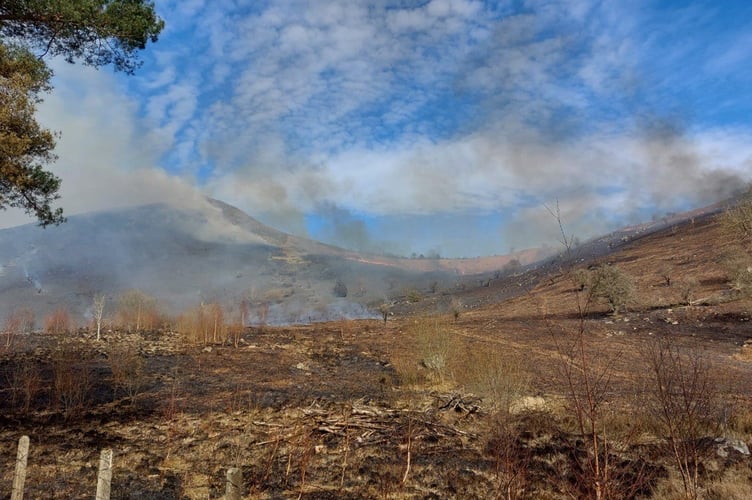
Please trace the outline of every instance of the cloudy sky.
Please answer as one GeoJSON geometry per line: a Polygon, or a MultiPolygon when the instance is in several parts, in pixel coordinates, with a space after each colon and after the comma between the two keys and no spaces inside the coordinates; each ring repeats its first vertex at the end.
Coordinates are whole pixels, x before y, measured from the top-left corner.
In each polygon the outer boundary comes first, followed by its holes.
{"type": "MultiPolygon", "coordinates": [[[[752,1],[545,0],[486,1],[474,0],[155,0],[167,27],[160,39],[143,54],[144,66],[132,77],[53,61],[55,90],[40,108],[41,120],[62,133],[55,172],[63,178],[62,204],[67,214],[164,199],[184,201],[206,194],[224,200],[279,228],[356,249],[463,256],[494,254],[555,241],[557,225],[545,208],[559,202],[568,230],[583,239],[627,223],[718,201],[752,180],[752,1]]],[[[3,226],[27,222],[10,211],[3,213],[3,226]]]]}

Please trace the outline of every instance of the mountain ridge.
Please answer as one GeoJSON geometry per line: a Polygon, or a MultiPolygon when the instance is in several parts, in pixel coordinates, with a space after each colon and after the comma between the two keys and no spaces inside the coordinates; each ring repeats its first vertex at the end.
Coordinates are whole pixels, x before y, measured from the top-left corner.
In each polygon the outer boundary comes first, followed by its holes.
{"type": "MultiPolygon", "coordinates": [[[[474,286],[534,264],[545,256],[543,249],[529,249],[507,255],[464,259],[427,259],[401,258],[359,253],[271,228],[236,207],[215,199],[207,199],[203,205],[186,208],[160,203],[75,215],[59,227],[42,229],[32,224],[0,230],[0,316],[20,307],[31,308],[39,317],[59,307],[67,308],[82,323],[89,317],[93,295],[105,293],[112,308],[119,295],[129,289],[139,289],[159,299],[167,311],[174,313],[200,303],[217,302],[231,309],[243,300],[269,310],[267,321],[280,323],[371,316],[381,303],[418,293],[427,296],[459,286],[474,286]]],[[[632,239],[687,218],[718,211],[728,204],[722,203],[645,224],[627,227],[583,244],[579,250],[590,255],[606,254],[632,239]]]]}

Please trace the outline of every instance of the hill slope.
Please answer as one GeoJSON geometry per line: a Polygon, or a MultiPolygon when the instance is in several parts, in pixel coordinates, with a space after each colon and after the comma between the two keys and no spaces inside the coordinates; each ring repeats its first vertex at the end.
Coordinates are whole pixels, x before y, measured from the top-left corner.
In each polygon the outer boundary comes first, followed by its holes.
{"type": "Polygon", "coordinates": [[[31,224],[0,231],[0,315],[18,307],[30,308],[40,316],[58,307],[65,307],[83,320],[96,293],[106,293],[110,304],[124,290],[138,288],[158,298],[166,309],[172,312],[204,302],[219,302],[228,307],[244,299],[268,309],[268,322],[295,322],[331,318],[368,316],[365,305],[376,303],[406,286],[427,287],[431,281],[451,279],[445,271],[411,270],[411,265],[385,259],[375,262],[348,251],[281,232],[264,225],[236,208],[216,200],[209,200],[204,206],[193,209],[180,209],[160,204],[74,216],[61,226],[43,229],[31,224]],[[349,289],[346,297],[335,296],[332,289],[339,280],[349,289]]]}

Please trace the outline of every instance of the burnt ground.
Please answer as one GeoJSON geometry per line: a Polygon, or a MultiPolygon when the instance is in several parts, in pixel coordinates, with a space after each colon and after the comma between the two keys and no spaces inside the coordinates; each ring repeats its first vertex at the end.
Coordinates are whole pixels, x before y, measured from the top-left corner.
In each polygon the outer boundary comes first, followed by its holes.
{"type": "MultiPolygon", "coordinates": [[[[676,479],[668,447],[649,421],[646,356],[657,337],[669,341],[684,354],[702,356],[723,410],[716,436],[752,441],[752,351],[751,300],[732,297],[721,263],[725,252],[734,250],[712,217],[624,240],[616,251],[554,261],[529,273],[446,292],[397,309],[387,323],[368,320],[246,330],[237,348],[228,344],[190,345],[176,332],[139,333],[107,332],[100,342],[87,332],[16,337],[0,356],[0,453],[2,457],[0,496],[9,497],[17,439],[27,433],[31,440],[26,498],[92,498],[95,487],[99,451],[106,446],[114,449],[113,498],[222,498],[226,467],[241,467],[247,498],[492,498],[496,497],[537,498],[585,497],[591,494],[583,467],[584,441],[574,420],[563,368],[577,362],[578,338],[596,372],[605,374],[601,422],[614,441],[609,454],[621,497],[672,498],[665,487],[676,479]],[[637,295],[625,313],[611,316],[603,304],[590,304],[581,315],[576,304],[584,298],[568,276],[572,266],[589,266],[601,263],[615,264],[634,278],[637,295]],[[446,313],[446,302],[457,296],[465,306],[456,321],[446,313]],[[681,305],[681,283],[694,279],[692,305],[681,305]],[[436,364],[432,356],[440,350],[444,364],[436,364]]],[[[709,450],[701,471],[706,498],[747,498],[752,491],[750,458],[736,454],[722,459],[709,450]]]]}

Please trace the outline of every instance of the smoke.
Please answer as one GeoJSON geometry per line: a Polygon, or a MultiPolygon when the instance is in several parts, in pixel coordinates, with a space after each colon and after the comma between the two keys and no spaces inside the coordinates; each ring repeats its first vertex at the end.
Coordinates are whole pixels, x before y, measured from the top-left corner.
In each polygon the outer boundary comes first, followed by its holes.
{"type": "Polygon", "coordinates": [[[38,249],[32,245],[28,250],[18,257],[16,260],[21,266],[24,275],[25,281],[33,287],[37,293],[42,293],[44,290],[40,281],[37,277],[35,273],[33,274],[29,271],[29,267],[31,266],[38,249]]]}
{"type": "Polygon", "coordinates": [[[388,242],[388,236],[384,235],[372,234],[365,221],[350,211],[330,202],[326,202],[319,205],[315,211],[314,217],[316,226],[315,237],[341,247],[365,253],[385,253],[394,250],[388,242]]]}

